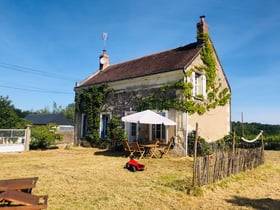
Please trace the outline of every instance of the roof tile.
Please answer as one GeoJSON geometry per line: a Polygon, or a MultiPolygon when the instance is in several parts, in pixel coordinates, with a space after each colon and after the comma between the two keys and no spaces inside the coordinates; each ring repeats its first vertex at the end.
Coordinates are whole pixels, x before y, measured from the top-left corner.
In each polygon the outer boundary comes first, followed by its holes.
{"type": "Polygon", "coordinates": [[[190,64],[200,51],[201,48],[197,48],[197,43],[192,43],[187,45],[169,50],[157,53],[139,58],[131,60],[121,63],[112,65],[90,77],[80,84],[79,87],[93,85],[110,82],[127,79],[155,74],[176,70],[184,67],[189,64],[190,64]]]}

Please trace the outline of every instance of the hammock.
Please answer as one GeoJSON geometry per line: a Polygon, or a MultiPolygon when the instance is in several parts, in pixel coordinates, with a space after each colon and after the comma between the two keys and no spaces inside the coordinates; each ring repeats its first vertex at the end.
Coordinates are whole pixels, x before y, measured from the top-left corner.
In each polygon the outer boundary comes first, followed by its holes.
{"type": "Polygon", "coordinates": [[[248,143],[252,143],[256,141],[262,136],[263,130],[259,131],[261,132],[256,136],[257,137],[251,140],[246,139],[242,137],[241,136],[241,140],[242,140],[248,143]]]}

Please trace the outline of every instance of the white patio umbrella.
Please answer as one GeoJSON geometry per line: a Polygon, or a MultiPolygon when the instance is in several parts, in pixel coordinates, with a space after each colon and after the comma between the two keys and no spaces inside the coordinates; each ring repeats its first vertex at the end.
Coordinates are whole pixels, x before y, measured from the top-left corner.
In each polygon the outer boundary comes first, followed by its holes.
{"type": "Polygon", "coordinates": [[[157,124],[172,125],[176,125],[176,122],[173,121],[152,111],[150,110],[144,110],[146,111],[139,112],[129,115],[125,116],[121,118],[122,121],[131,123],[148,124],[157,124]]]}

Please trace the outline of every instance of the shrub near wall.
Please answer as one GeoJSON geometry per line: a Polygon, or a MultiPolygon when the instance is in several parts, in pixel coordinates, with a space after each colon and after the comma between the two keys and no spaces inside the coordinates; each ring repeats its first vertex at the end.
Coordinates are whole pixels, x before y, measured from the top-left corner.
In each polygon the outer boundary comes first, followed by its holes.
{"type": "Polygon", "coordinates": [[[57,133],[56,130],[56,125],[52,124],[48,124],[50,125],[42,126],[33,126],[31,129],[31,134],[30,149],[46,149],[50,147],[51,146],[56,145],[56,141],[58,140],[62,140],[62,135],[57,133]]]}

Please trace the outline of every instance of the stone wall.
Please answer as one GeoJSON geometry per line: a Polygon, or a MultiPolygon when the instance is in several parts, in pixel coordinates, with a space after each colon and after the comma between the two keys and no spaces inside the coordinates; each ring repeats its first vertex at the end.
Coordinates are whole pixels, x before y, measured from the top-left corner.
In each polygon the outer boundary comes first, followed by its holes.
{"type": "Polygon", "coordinates": [[[57,132],[63,136],[63,140],[60,142],[58,143],[62,144],[60,143],[69,144],[73,144],[74,142],[74,130],[72,131],[59,131],[57,132]]]}
{"type": "Polygon", "coordinates": [[[138,106],[138,100],[140,100],[148,96],[152,93],[156,94],[159,92],[159,88],[153,88],[151,89],[145,89],[131,90],[127,90],[117,91],[110,95],[105,101],[102,111],[109,112],[113,113],[112,114],[112,115],[120,117],[124,116],[125,111],[136,111],[138,106]]]}

